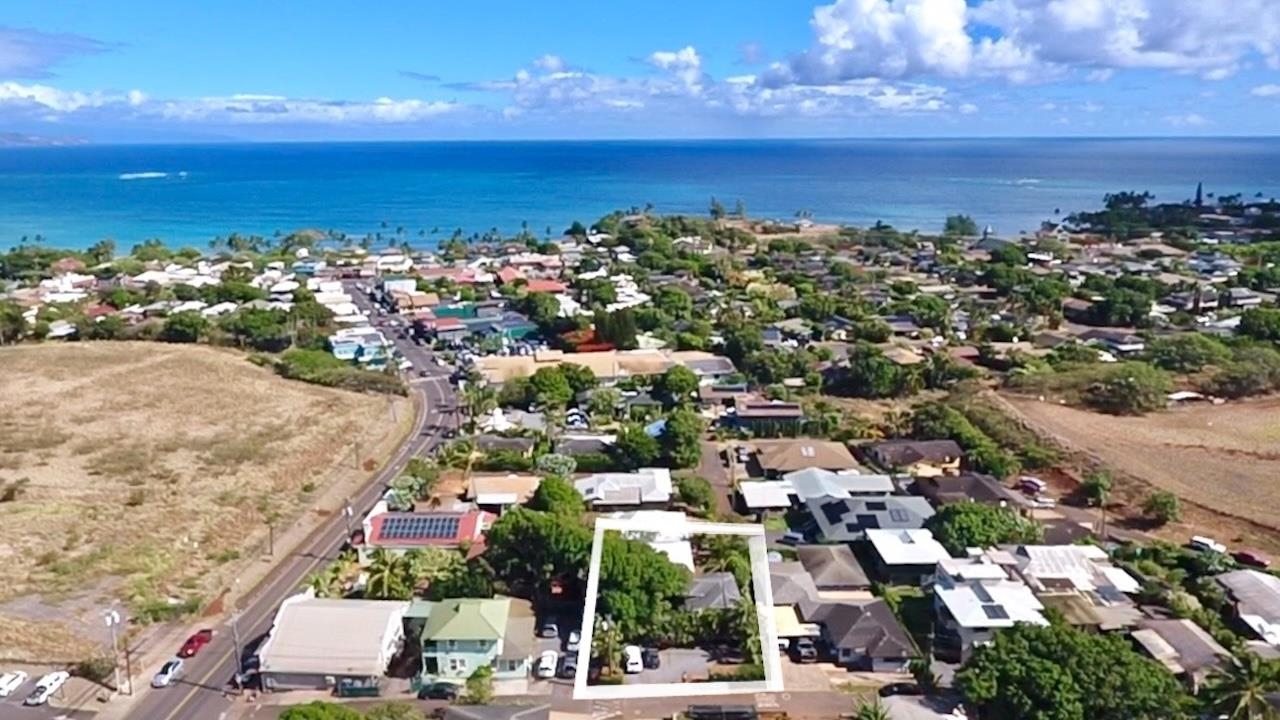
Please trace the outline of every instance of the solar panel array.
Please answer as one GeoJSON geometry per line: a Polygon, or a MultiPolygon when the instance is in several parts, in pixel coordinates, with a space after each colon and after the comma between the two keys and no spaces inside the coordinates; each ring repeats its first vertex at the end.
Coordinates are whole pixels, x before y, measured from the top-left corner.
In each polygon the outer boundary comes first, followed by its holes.
{"type": "Polygon", "coordinates": [[[400,516],[387,518],[382,523],[380,537],[384,540],[428,540],[456,538],[459,527],[460,518],[456,516],[400,516]]]}
{"type": "Polygon", "coordinates": [[[899,508],[894,508],[889,510],[890,519],[895,522],[902,523],[908,522],[910,520],[910,516],[908,512],[899,508]]]}
{"type": "Polygon", "coordinates": [[[982,607],[984,612],[989,619],[998,620],[1005,620],[1010,619],[1008,612],[1002,605],[996,604],[984,604],[982,607]]]}

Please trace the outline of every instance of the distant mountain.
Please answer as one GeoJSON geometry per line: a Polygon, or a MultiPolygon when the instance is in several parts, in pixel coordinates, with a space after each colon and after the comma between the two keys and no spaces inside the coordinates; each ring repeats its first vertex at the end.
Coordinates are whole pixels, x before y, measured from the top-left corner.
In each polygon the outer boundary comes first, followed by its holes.
{"type": "Polygon", "coordinates": [[[0,147],[46,147],[83,145],[89,143],[85,138],[75,137],[55,137],[9,132],[0,132],[0,147]]]}

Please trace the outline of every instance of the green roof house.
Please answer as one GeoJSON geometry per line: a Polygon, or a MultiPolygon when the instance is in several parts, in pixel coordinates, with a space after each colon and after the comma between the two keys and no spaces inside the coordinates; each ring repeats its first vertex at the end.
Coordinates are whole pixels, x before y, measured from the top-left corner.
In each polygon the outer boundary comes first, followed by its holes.
{"type": "Polygon", "coordinates": [[[489,599],[467,598],[447,599],[434,603],[423,627],[421,641],[423,657],[421,682],[450,681],[463,681],[481,666],[492,667],[494,679],[524,679],[530,671],[535,640],[535,617],[529,601],[503,597],[489,599]]]}

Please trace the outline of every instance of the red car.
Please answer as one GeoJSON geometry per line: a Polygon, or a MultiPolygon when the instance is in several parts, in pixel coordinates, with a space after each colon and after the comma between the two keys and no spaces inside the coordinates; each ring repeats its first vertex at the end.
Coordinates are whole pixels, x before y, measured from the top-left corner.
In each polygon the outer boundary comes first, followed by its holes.
{"type": "Polygon", "coordinates": [[[214,633],[213,629],[202,629],[188,638],[179,651],[178,656],[182,658],[189,658],[194,656],[206,645],[212,640],[214,633]]]}

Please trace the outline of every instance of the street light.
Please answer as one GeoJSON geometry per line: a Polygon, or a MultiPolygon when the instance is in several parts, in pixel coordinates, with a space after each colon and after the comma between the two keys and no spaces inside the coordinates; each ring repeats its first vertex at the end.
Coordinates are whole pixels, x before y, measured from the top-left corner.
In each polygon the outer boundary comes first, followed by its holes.
{"type": "Polygon", "coordinates": [[[118,612],[113,609],[104,612],[104,620],[111,634],[114,683],[114,692],[119,693],[121,689],[121,682],[119,670],[119,649],[117,628],[121,622],[121,618],[118,612]]]}

